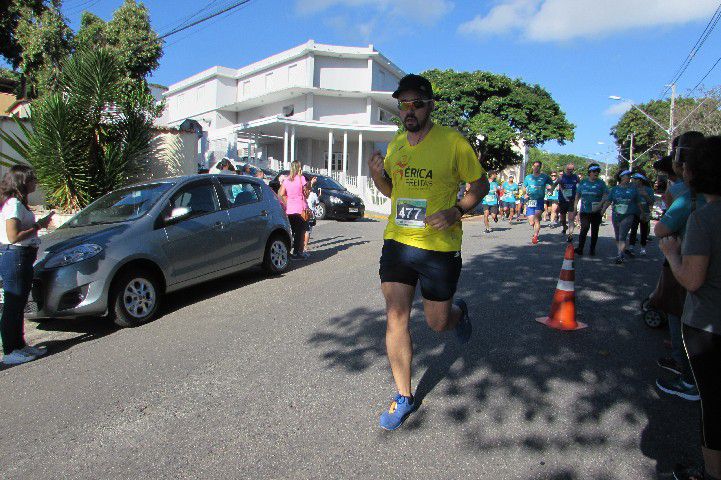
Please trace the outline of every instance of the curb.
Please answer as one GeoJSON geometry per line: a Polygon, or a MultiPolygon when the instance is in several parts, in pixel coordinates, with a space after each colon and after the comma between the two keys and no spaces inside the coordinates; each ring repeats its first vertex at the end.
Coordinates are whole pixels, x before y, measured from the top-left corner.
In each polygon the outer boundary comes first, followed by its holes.
{"type": "MultiPolygon", "coordinates": [[[[364,212],[364,218],[369,218],[379,220],[387,220],[389,216],[381,214],[372,212],[364,212]]],[[[471,221],[478,221],[482,220],[483,216],[478,214],[468,214],[463,216],[461,220],[464,222],[471,221]]]]}

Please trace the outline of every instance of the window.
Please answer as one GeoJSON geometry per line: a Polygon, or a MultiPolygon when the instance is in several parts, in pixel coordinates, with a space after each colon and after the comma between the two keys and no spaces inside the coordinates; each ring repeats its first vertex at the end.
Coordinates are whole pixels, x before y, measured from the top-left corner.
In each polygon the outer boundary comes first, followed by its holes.
{"type": "Polygon", "coordinates": [[[294,105],[287,105],[282,108],[282,112],[285,117],[288,117],[293,116],[294,112],[294,105]]]}
{"type": "Polygon", "coordinates": [[[378,120],[383,123],[392,123],[392,118],[395,116],[389,112],[388,111],[381,108],[379,108],[378,111],[378,120]]]}
{"type": "Polygon", "coordinates": [[[243,82],[242,92],[243,98],[248,98],[248,97],[250,94],[250,80],[247,80],[243,82]]]}
{"type": "Polygon", "coordinates": [[[221,182],[222,190],[227,200],[229,207],[232,208],[257,202],[260,200],[261,196],[260,186],[251,182],[245,181],[241,179],[225,178],[221,178],[221,182]]]}
{"type": "Polygon", "coordinates": [[[219,206],[213,185],[209,182],[201,182],[185,186],[180,190],[174,194],[170,201],[170,214],[174,209],[181,208],[188,208],[190,211],[190,217],[194,217],[214,212],[219,210],[219,206]]]}
{"type": "MultiPolygon", "coordinates": [[[[337,153],[333,153],[331,161],[332,171],[343,171],[343,155],[341,151],[337,153]]],[[[324,167],[327,167],[328,154],[327,151],[324,155],[324,167]]]]}
{"type": "Polygon", "coordinates": [[[197,95],[196,99],[197,103],[201,104],[205,99],[205,85],[202,85],[197,88],[196,95],[197,95]]]}
{"type": "Polygon", "coordinates": [[[293,64],[288,67],[288,84],[291,86],[295,85],[298,83],[296,78],[297,72],[298,71],[297,64],[293,64]]]}
{"type": "Polygon", "coordinates": [[[265,74],[265,88],[267,92],[273,88],[273,74],[272,72],[265,74]]]}

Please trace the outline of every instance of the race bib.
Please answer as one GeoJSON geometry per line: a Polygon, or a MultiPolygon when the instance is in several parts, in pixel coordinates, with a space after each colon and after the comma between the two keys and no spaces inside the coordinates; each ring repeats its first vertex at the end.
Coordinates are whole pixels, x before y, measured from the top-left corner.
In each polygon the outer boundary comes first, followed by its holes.
{"type": "Polygon", "coordinates": [[[486,197],[485,195],[485,200],[487,203],[494,202],[495,200],[495,195],[487,195],[486,197]]]}
{"type": "Polygon", "coordinates": [[[536,208],[537,204],[537,200],[535,200],[531,199],[533,200],[528,200],[527,205],[527,207],[534,208],[536,208]]]}
{"type": "Polygon", "coordinates": [[[621,215],[625,215],[628,211],[628,205],[626,204],[616,204],[614,209],[617,214],[621,215]]]}
{"type": "Polygon", "coordinates": [[[399,198],[396,202],[396,209],[395,224],[399,226],[411,228],[424,228],[427,208],[427,199],[411,199],[399,198]]]}
{"type": "Polygon", "coordinates": [[[563,196],[567,199],[572,199],[573,195],[573,189],[564,189],[563,192],[563,196]]]}

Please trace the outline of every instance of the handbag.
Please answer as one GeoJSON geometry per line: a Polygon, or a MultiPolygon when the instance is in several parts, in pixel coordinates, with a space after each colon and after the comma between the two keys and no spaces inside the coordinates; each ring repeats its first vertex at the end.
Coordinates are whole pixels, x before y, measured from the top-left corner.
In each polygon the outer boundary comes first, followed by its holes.
{"type": "Polygon", "coordinates": [[[300,214],[303,220],[307,222],[312,217],[312,213],[310,209],[306,207],[300,214]]]}

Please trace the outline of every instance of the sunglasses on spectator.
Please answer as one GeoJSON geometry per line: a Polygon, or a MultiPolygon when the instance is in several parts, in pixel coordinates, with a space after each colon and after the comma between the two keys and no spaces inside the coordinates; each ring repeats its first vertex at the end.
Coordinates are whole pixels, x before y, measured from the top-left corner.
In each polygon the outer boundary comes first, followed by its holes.
{"type": "Polygon", "coordinates": [[[411,110],[411,106],[414,109],[421,109],[425,107],[427,103],[433,101],[429,99],[418,99],[416,100],[402,101],[398,100],[398,106],[399,110],[404,111],[411,110]]]}

